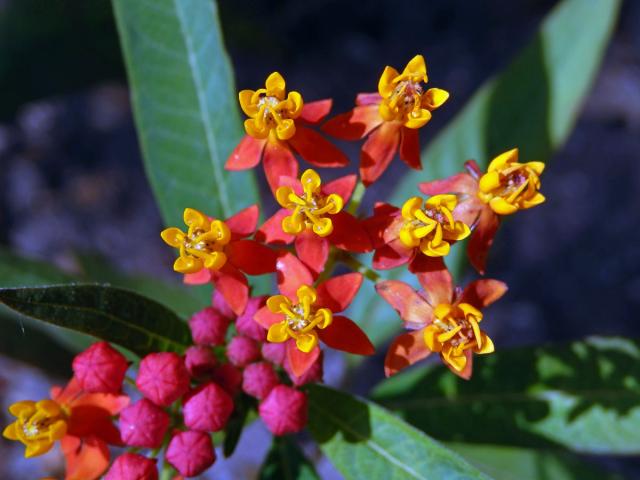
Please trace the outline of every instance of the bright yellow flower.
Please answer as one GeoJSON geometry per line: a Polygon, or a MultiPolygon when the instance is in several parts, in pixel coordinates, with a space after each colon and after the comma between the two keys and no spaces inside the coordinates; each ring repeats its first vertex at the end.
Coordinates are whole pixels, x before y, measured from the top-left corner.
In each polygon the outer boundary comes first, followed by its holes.
{"type": "Polygon", "coordinates": [[[541,162],[518,163],[518,149],[516,148],[499,155],[493,159],[488,168],[488,172],[480,178],[478,196],[483,202],[489,205],[494,212],[500,215],[512,214],[521,209],[527,209],[544,202],[545,198],[539,191],[541,184],[539,177],[545,168],[545,164],[541,162]]]}
{"type": "Polygon", "coordinates": [[[285,233],[297,235],[309,228],[319,236],[324,237],[330,235],[333,230],[333,221],[327,216],[339,213],[344,205],[343,199],[339,194],[333,193],[326,195],[321,192],[321,180],[318,174],[312,169],[308,169],[302,175],[300,179],[303,191],[303,195],[298,195],[293,188],[286,186],[279,187],[276,192],[276,199],[281,206],[292,211],[291,215],[285,217],[282,221],[282,228],[285,233]]]}
{"type": "Polygon", "coordinates": [[[470,235],[470,228],[465,223],[455,220],[452,213],[457,204],[457,196],[449,194],[432,196],[424,202],[420,197],[413,197],[406,201],[402,208],[402,215],[404,223],[399,233],[400,240],[408,248],[418,247],[423,254],[432,257],[440,257],[448,255],[451,242],[461,240],[470,235]]]}
{"type": "Polygon", "coordinates": [[[204,268],[218,270],[226,263],[227,257],[223,250],[224,246],[229,243],[231,236],[229,229],[225,223],[219,220],[211,220],[204,214],[196,210],[188,208],[184,211],[184,221],[188,228],[186,233],[175,227],[168,228],[161,232],[161,237],[168,245],[179,249],[179,256],[176,260],[173,267],[175,271],[186,274],[195,273],[204,268]]]}
{"type": "Polygon", "coordinates": [[[406,66],[401,74],[392,67],[387,66],[381,76],[378,85],[378,91],[382,98],[379,108],[380,115],[386,121],[400,121],[408,128],[416,129],[425,125],[431,118],[431,112],[445,103],[449,96],[447,91],[435,87],[424,91],[423,83],[427,83],[428,80],[425,61],[422,55],[416,55],[406,66]]]}
{"type": "Polygon", "coordinates": [[[443,360],[458,372],[463,371],[467,363],[467,358],[465,351],[470,350],[475,353],[482,354],[487,354],[494,351],[493,341],[480,329],[479,324],[483,317],[482,313],[470,304],[464,303],[454,304],[439,304],[434,311],[434,321],[424,329],[424,340],[427,348],[434,352],[440,352],[443,360]]]}
{"type": "Polygon", "coordinates": [[[17,419],[3,430],[3,436],[10,440],[19,441],[26,446],[25,457],[29,458],[45,454],[53,447],[54,443],[66,435],[68,415],[56,401],[46,399],[37,402],[31,401],[22,401],[12,404],[9,408],[9,412],[17,419]]]}
{"type": "Polygon", "coordinates": [[[267,340],[271,342],[282,343],[291,338],[295,339],[297,348],[302,352],[309,353],[314,349],[318,342],[318,336],[315,330],[317,328],[324,329],[331,324],[333,317],[331,310],[327,308],[321,308],[313,307],[317,299],[317,293],[313,287],[306,285],[301,285],[297,291],[298,304],[294,304],[286,295],[271,296],[267,301],[267,307],[272,313],[284,315],[284,321],[271,325],[268,331],[267,340]]]}
{"type": "Polygon", "coordinates": [[[258,139],[265,139],[269,137],[273,139],[286,140],[292,138],[296,131],[294,119],[301,115],[303,104],[302,94],[294,90],[286,94],[285,80],[278,72],[274,72],[266,79],[265,87],[257,90],[243,90],[239,92],[239,101],[242,109],[249,119],[245,120],[244,125],[247,134],[258,139]]]}

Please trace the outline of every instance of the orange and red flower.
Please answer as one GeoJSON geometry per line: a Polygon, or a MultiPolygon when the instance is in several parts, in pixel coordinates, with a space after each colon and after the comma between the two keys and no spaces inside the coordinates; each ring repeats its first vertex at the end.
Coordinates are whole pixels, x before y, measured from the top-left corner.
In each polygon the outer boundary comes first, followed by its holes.
{"type": "Polygon", "coordinates": [[[47,453],[53,446],[59,440],[66,462],[66,473],[65,480],[93,480],[99,478],[106,470],[109,464],[109,452],[108,445],[122,445],[119,431],[112,422],[112,417],[116,415],[129,404],[129,398],[124,395],[97,393],[85,393],[76,378],[72,378],[65,388],[55,387],[51,389],[51,398],[36,402],[30,401],[20,401],[10,406],[9,411],[17,419],[3,430],[3,436],[8,439],[20,441],[26,446],[25,457],[29,458],[47,453]]]}
{"type": "Polygon", "coordinates": [[[402,73],[389,66],[385,67],[378,84],[378,93],[363,93],[356,96],[356,107],[351,111],[334,117],[323,126],[323,130],[331,135],[344,140],[356,140],[368,137],[362,147],[360,161],[360,172],[363,183],[367,186],[376,181],[387,168],[398,150],[401,158],[410,168],[421,169],[418,129],[428,123],[432,116],[431,112],[445,103],[449,96],[448,92],[439,88],[423,89],[428,80],[424,58],[417,54],[406,66],[402,73]]]}
{"type": "Polygon", "coordinates": [[[174,264],[174,270],[185,275],[185,284],[200,284],[212,282],[225,299],[233,311],[238,315],[244,312],[249,296],[249,286],[245,274],[258,275],[275,272],[277,255],[273,250],[254,240],[247,239],[256,229],[259,214],[257,205],[253,205],[241,211],[225,221],[215,220],[196,210],[188,208],[184,210],[184,221],[188,228],[186,233],[175,227],[165,229],[161,234],[164,241],[172,247],[179,249],[179,255],[174,264]]]}
{"type": "Polygon", "coordinates": [[[289,244],[294,242],[298,257],[317,275],[323,270],[328,257],[330,244],[347,251],[361,253],[371,250],[371,243],[368,235],[361,223],[352,215],[344,210],[352,194],[357,180],[355,175],[344,176],[323,185],[319,176],[314,170],[308,169],[302,175],[299,181],[288,177],[281,177],[282,184],[276,192],[276,199],[282,208],[259,228],[257,238],[271,244],[289,244]]]}
{"type": "Polygon", "coordinates": [[[313,276],[300,260],[290,253],[284,253],[278,261],[278,281],[280,294],[269,298],[266,305],[255,313],[254,319],[268,330],[267,341],[278,343],[285,343],[287,359],[294,374],[298,377],[302,376],[314,363],[320,354],[319,340],[332,348],[350,353],[362,355],[370,355],[374,353],[374,348],[367,336],[354,322],[347,317],[335,314],[344,311],[352,301],[361,285],[363,278],[361,273],[350,273],[334,277],[315,286],[313,276]]]}
{"type": "Polygon", "coordinates": [[[377,291],[399,314],[409,332],[401,335],[392,342],[385,359],[385,372],[388,377],[425,358],[432,352],[438,352],[442,360],[452,372],[466,380],[472,375],[472,353],[487,354],[494,351],[493,343],[486,333],[480,329],[479,324],[483,317],[482,310],[500,298],[507,290],[506,284],[497,280],[483,279],[472,282],[463,290],[454,287],[452,278],[443,261],[431,262],[431,270],[416,274],[424,291],[418,292],[402,281],[390,280],[379,282],[376,286],[377,291]]]}
{"type": "Polygon", "coordinates": [[[301,94],[295,91],[286,92],[285,80],[277,71],[267,77],[265,87],[257,90],[243,90],[239,92],[239,102],[244,113],[249,117],[244,123],[246,135],[228,158],[225,168],[229,170],[243,170],[255,167],[262,160],[266,178],[273,192],[280,186],[280,177],[298,177],[298,164],[294,156],[295,152],[312,165],[320,167],[340,167],[348,165],[348,159],[340,150],[315,131],[307,127],[319,123],[330,111],[333,100],[327,99],[304,104],[301,94]]]}
{"type": "Polygon", "coordinates": [[[512,214],[522,209],[527,209],[544,202],[545,198],[540,192],[540,178],[545,166],[543,162],[518,163],[518,149],[516,148],[499,155],[492,160],[484,176],[475,161],[471,160],[465,163],[466,172],[459,173],[445,179],[419,184],[420,191],[428,195],[437,195],[447,193],[454,193],[461,200],[455,213],[466,223],[473,226],[473,231],[468,244],[468,255],[470,262],[479,273],[484,274],[488,252],[492,244],[502,216],[512,214]]]}

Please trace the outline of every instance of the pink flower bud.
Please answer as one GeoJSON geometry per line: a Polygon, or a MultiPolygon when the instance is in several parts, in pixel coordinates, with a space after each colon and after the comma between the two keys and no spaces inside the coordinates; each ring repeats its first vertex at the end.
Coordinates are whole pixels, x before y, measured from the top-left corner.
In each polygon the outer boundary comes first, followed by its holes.
{"type": "Polygon", "coordinates": [[[267,297],[253,297],[249,299],[245,312],[236,319],[236,328],[239,333],[254,340],[261,342],[265,341],[266,339],[267,330],[259,324],[253,318],[258,309],[264,305],[267,297]]]}
{"type": "Polygon", "coordinates": [[[128,364],[126,358],[120,353],[113,348],[106,342],[102,341],[94,344],[74,358],[72,367],[76,378],[77,378],[83,390],[92,393],[118,393],[121,389],[125,374],[128,368],[128,364]]]}
{"type": "Polygon", "coordinates": [[[125,453],[115,460],[105,476],[105,480],[158,480],[158,473],[155,461],[138,454],[130,453],[125,453]]]}
{"type": "Polygon", "coordinates": [[[240,391],[242,380],[242,373],[237,368],[232,365],[227,363],[219,366],[213,371],[212,379],[226,391],[229,395],[234,396],[240,391]]]}
{"type": "Polygon", "coordinates": [[[287,360],[284,363],[284,367],[288,374],[294,386],[299,387],[309,383],[313,383],[322,382],[323,378],[323,353],[321,350],[320,354],[316,360],[302,376],[298,377],[294,374],[287,360]]]}
{"type": "Polygon", "coordinates": [[[189,325],[191,330],[193,339],[195,344],[204,345],[222,345],[225,341],[226,333],[231,320],[212,307],[207,307],[193,315],[189,321],[189,325]]]}
{"type": "Polygon", "coordinates": [[[233,401],[227,392],[221,387],[212,382],[202,386],[186,395],[183,404],[183,413],[185,425],[191,429],[203,431],[214,432],[222,430],[225,426],[234,409],[234,405],[233,401]]]}
{"type": "Polygon", "coordinates": [[[259,404],[259,412],[260,416],[270,431],[275,435],[282,435],[299,432],[304,428],[307,422],[307,398],[306,394],[291,387],[283,385],[279,385],[274,387],[267,397],[259,404]]]}
{"type": "Polygon", "coordinates": [[[243,380],[242,387],[244,392],[256,398],[261,399],[265,398],[270,392],[279,382],[278,376],[271,365],[265,362],[259,362],[248,365],[243,372],[243,380]]]}
{"type": "Polygon", "coordinates": [[[232,364],[239,367],[243,367],[260,358],[260,351],[255,341],[247,337],[241,336],[235,336],[228,344],[226,352],[227,357],[232,364]]]}
{"type": "Polygon", "coordinates": [[[218,290],[214,290],[212,297],[212,304],[213,308],[217,310],[221,315],[229,319],[235,318],[235,314],[227,302],[222,294],[218,290]]]}
{"type": "Polygon", "coordinates": [[[189,387],[189,374],[184,364],[183,360],[178,354],[170,352],[151,353],[142,359],[136,380],[136,384],[141,393],[146,397],[158,405],[163,406],[169,406],[186,392],[189,387]]]}
{"type": "Polygon", "coordinates": [[[203,472],[213,464],[216,458],[212,443],[209,434],[197,431],[178,432],[171,440],[167,448],[165,458],[171,465],[177,469],[180,474],[186,477],[190,477],[198,475],[203,472]]]}
{"type": "Polygon", "coordinates": [[[119,425],[122,439],[125,444],[129,446],[149,448],[159,448],[162,444],[163,438],[169,425],[169,415],[161,408],[146,398],[144,398],[124,409],[120,414],[119,425]]]}
{"type": "Polygon", "coordinates": [[[284,362],[286,354],[286,343],[264,343],[261,348],[261,352],[264,359],[269,361],[276,365],[281,366],[284,362]]]}
{"type": "Polygon", "coordinates": [[[209,347],[196,345],[188,348],[185,354],[185,365],[192,378],[201,378],[206,377],[212,374],[217,361],[215,354],[209,347]]]}

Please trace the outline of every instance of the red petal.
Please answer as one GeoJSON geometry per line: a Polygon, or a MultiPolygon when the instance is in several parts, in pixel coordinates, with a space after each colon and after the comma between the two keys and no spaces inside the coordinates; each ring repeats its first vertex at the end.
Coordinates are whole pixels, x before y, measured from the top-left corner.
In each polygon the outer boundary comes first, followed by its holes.
{"type": "Polygon", "coordinates": [[[419,328],[431,323],[433,319],[433,309],[422,296],[409,285],[399,280],[389,280],[376,283],[376,292],[396,310],[406,326],[414,328],[419,328]]]}
{"type": "Polygon", "coordinates": [[[257,139],[246,134],[245,136],[231,154],[227,160],[225,167],[228,170],[243,170],[255,167],[259,162],[262,156],[266,141],[257,139]]]}
{"type": "Polygon", "coordinates": [[[472,375],[473,363],[473,355],[471,350],[466,350],[465,355],[467,358],[467,362],[464,369],[460,372],[456,370],[452,367],[444,362],[451,371],[458,376],[466,380],[470,379],[472,375]]]}
{"type": "Polygon", "coordinates": [[[351,320],[346,317],[338,315],[333,317],[332,323],[326,328],[317,330],[319,338],[329,347],[346,352],[359,355],[371,355],[375,353],[375,348],[363,330],[351,320]]]}
{"type": "Polygon", "coordinates": [[[450,193],[458,193],[476,196],[478,189],[478,184],[476,180],[471,177],[468,173],[459,173],[447,178],[418,184],[419,190],[426,195],[430,196],[434,195],[450,193]]]}
{"type": "Polygon", "coordinates": [[[240,211],[226,220],[225,223],[231,231],[232,239],[237,239],[247,237],[254,233],[257,226],[259,215],[259,207],[255,204],[240,211]]]}
{"type": "Polygon", "coordinates": [[[286,352],[288,361],[292,371],[296,377],[300,377],[309,370],[320,354],[320,348],[317,346],[308,353],[303,352],[298,349],[293,338],[286,342],[286,352]]]}
{"type": "Polygon", "coordinates": [[[332,107],[332,99],[325,99],[304,104],[301,114],[299,118],[304,121],[311,124],[315,124],[319,123],[322,119],[328,115],[332,107]]]}
{"type": "Polygon", "coordinates": [[[295,246],[296,252],[300,260],[311,270],[315,277],[323,271],[329,255],[329,243],[327,239],[320,237],[309,230],[297,235],[295,241],[295,246]]]}
{"type": "Polygon", "coordinates": [[[423,287],[426,299],[433,307],[445,303],[452,303],[454,291],[453,279],[442,259],[443,258],[434,258],[418,255],[427,260],[422,263],[420,271],[417,275],[418,280],[423,287]]]}
{"type": "Polygon", "coordinates": [[[283,318],[282,314],[277,314],[273,313],[269,310],[267,306],[263,306],[256,312],[254,316],[254,320],[267,330],[273,324],[281,322],[283,318]]]}
{"type": "Polygon", "coordinates": [[[185,274],[183,278],[183,282],[188,285],[200,285],[208,283],[212,281],[212,272],[206,269],[203,269],[198,272],[191,274],[185,274]]]}
{"type": "Polygon", "coordinates": [[[383,120],[379,113],[378,105],[368,105],[366,106],[358,106],[348,112],[335,116],[322,126],[322,130],[326,133],[334,137],[345,140],[358,140],[364,137],[381,124],[383,120]]]}
{"type": "Polygon", "coordinates": [[[398,148],[401,124],[397,123],[384,122],[380,127],[371,133],[362,147],[360,159],[360,172],[363,183],[368,186],[377,180],[387,168],[392,160],[398,148]]]}
{"type": "Polygon", "coordinates": [[[411,168],[418,170],[422,169],[420,154],[419,137],[418,129],[412,129],[404,127],[401,131],[400,158],[411,168]]]}
{"type": "Polygon", "coordinates": [[[475,229],[470,238],[467,247],[467,254],[472,265],[482,275],[486,272],[486,261],[496,233],[500,223],[500,218],[490,208],[486,207],[482,209],[475,229]]]}
{"type": "Polygon", "coordinates": [[[348,307],[357,293],[363,281],[363,275],[356,272],[346,274],[334,277],[320,284],[317,288],[317,296],[318,294],[317,304],[330,309],[333,313],[342,312],[348,307]]]}
{"type": "Polygon", "coordinates": [[[397,207],[384,203],[378,203],[374,208],[374,215],[362,221],[362,225],[368,233],[374,248],[378,248],[387,243],[384,235],[386,230],[388,229],[398,216],[400,211],[397,207]]]}
{"type": "Polygon", "coordinates": [[[230,242],[225,249],[229,260],[233,265],[249,275],[260,275],[275,272],[276,268],[277,254],[275,251],[257,241],[244,239],[230,242]]]}
{"type": "Polygon", "coordinates": [[[345,205],[347,205],[357,182],[357,175],[345,175],[347,176],[340,177],[323,185],[321,189],[322,193],[326,195],[331,194],[338,194],[344,201],[345,205]]]}
{"type": "Polygon", "coordinates": [[[290,144],[301,157],[312,165],[323,168],[332,167],[342,167],[349,164],[349,160],[342,151],[315,131],[307,128],[298,126],[295,134],[289,141],[290,144]]]}
{"type": "Polygon", "coordinates": [[[281,176],[298,178],[298,164],[292,152],[287,145],[280,142],[273,142],[269,141],[266,145],[263,158],[263,166],[267,180],[271,189],[274,194],[277,189],[280,185],[280,178],[281,176]]]}
{"type": "Polygon", "coordinates": [[[361,221],[357,219],[352,215],[344,211],[342,211],[337,214],[331,216],[333,224],[333,232],[328,238],[331,243],[338,248],[344,250],[351,252],[362,253],[367,252],[372,250],[371,240],[361,221]]]}
{"type": "Polygon", "coordinates": [[[236,315],[240,315],[245,311],[249,296],[249,288],[247,279],[244,274],[231,265],[226,264],[221,271],[212,272],[212,279],[215,287],[225,299],[230,307],[236,315]]]}
{"type": "Polygon", "coordinates": [[[256,233],[255,239],[265,243],[282,245],[289,244],[294,240],[295,236],[285,233],[282,229],[282,219],[292,213],[286,209],[280,209],[261,226],[256,233]]]}
{"type": "Polygon", "coordinates": [[[359,106],[372,105],[377,105],[381,104],[382,98],[376,91],[375,93],[360,93],[357,95],[355,103],[359,106]]]}
{"type": "Polygon", "coordinates": [[[65,480],[94,480],[99,478],[106,470],[109,464],[109,451],[107,445],[101,440],[93,436],[82,439],[69,435],[67,435],[61,439],[61,448],[65,458],[66,464],[66,471],[65,480]]]}
{"type": "Polygon", "coordinates": [[[482,172],[477,163],[475,160],[469,160],[465,162],[464,166],[465,168],[472,177],[477,180],[477,179],[481,177],[482,173],[482,172]]]}
{"type": "Polygon", "coordinates": [[[386,270],[395,268],[406,264],[412,257],[411,255],[403,255],[389,245],[384,245],[376,249],[373,256],[372,265],[373,268],[379,270],[386,270]]]}
{"type": "Polygon", "coordinates": [[[279,290],[282,294],[287,296],[297,303],[297,298],[296,293],[298,288],[302,285],[313,285],[313,276],[306,266],[295,256],[289,252],[285,252],[278,257],[276,269],[278,273],[277,277],[279,290]]]}
{"type": "Polygon", "coordinates": [[[406,333],[396,337],[390,346],[387,352],[384,365],[385,375],[389,377],[397,373],[401,370],[427,357],[431,352],[426,346],[423,337],[423,331],[419,330],[406,333]]]}
{"type": "Polygon", "coordinates": [[[468,303],[481,310],[499,299],[507,292],[508,288],[505,283],[497,280],[489,279],[480,279],[469,284],[464,290],[459,300],[460,303],[468,303]]]}
{"type": "Polygon", "coordinates": [[[91,405],[82,405],[78,406],[74,405],[72,408],[72,413],[69,420],[67,434],[81,438],[93,435],[110,444],[114,445],[118,445],[122,443],[119,430],[113,423],[110,412],[97,406],[91,405]]]}

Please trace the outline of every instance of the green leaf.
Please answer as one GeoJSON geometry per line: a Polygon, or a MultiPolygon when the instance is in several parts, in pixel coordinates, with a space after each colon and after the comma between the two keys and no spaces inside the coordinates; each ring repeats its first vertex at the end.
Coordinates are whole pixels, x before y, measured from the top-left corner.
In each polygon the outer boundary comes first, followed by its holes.
{"type": "Polygon", "coordinates": [[[424,479],[445,479],[449,480],[489,478],[467,463],[459,456],[375,404],[320,385],[309,386],[309,429],[322,450],[346,479],[393,480],[424,479]]]}
{"type": "Polygon", "coordinates": [[[314,466],[308,461],[298,446],[294,443],[292,439],[285,437],[275,437],[271,448],[263,465],[259,476],[259,480],[319,480],[319,477],[315,470],[314,466]]]}
{"type": "Polygon", "coordinates": [[[193,207],[218,218],[226,218],[242,208],[256,202],[258,195],[253,172],[230,172],[223,170],[226,159],[241,138],[242,132],[231,66],[223,44],[216,4],[213,0],[162,0],[146,1],[112,0],[132,94],[134,114],[147,172],[166,225],[181,225],[184,207],[193,207]]]}
{"type": "Polygon", "coordinates": [[[255,400],[247,395],[243,394],[234,399],[234,411],[228,422],[224,431],[223,452],[224,456],[228,458],[232,455],[236,448],[240,439],[243,430],[246,424],[250,423],[255,417],[254,413],[257,408],[255,400]]]}
{"type": "Polygon", "coordinates": [[[566,345],[497,351],[489,356],[475,356],[473,378],[469,381],[461,380],[444,367],[422,367],[383,381],[374,392],[374,398],[398,413],[410,423],[440,440],[528,447],[565,448],[579,452],[595,454],[640,454],[640,342],[623,339],[596,337],[566,345]]]}
{"type": "MultiPolygon", "coordinates": [[[[482,167],[494,156],[517,146],[523,161],[539,160],[546,161],[563,143],[571,131],[580,108],[596,74],[616,20],[621,1],[577,0],[564,0],[555,7],[543,22],[537,35],[504,72],[484,84],[455,118],[428,146],[422,155],[424,171],[407,173],[395,188],[389,200],[391,204],[399,205],[410,196],[417,193],[417,183],[451,175],[462,170],[464,161],[475,158],[482,167]]],[[[376,345],[380,345],[400,328],[400,323],[390,307],[378,297],[372,288],[356,298],[354,319],[365,329],[376,345]]],[[[464,254],[463,245],[457,245],[448,263],[458,269],[464,254]]],[[[390,276],[410,281],[411,277],[404,268],[393,272],[390,276]]]]}
{"type": "Polygon", "coordinates": [[[497,480],[622,480],[620,476],[607,473],[597,466],[588,463],[572,455],[566,453],[499,446],[489,446],[465,444],[447,444],[448,447],[457,452],[471,463],[497,480]]]}
{"type": "Polygon", "coordinates": [[[171,351],[182,352],[191,342],[189,329],[186,324],[174,313],[163,305],[134,293],[113,287],[94,285],[64,285],[43,287],[0,289],[0,301],[10,308],[24,315],[56,325],[81,332],[119,345],[141,356],[157,351],[171,351]]]}

